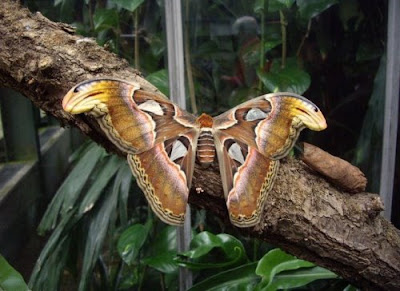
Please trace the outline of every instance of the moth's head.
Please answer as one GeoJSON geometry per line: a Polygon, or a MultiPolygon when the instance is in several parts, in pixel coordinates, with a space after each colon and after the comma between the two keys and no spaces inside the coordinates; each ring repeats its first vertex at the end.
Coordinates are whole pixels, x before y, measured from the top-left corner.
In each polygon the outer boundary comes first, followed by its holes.
{"type": "Polygon", "coordinates": [[[320,131],[326,129],[327,125],[326,120],[321,111],[316,105],[307,99],[301,96],[294,96],[289,99],[291,99],[289,107],[290,114],[294,117],[298,118],[304,125],[306,127],[312,130],[316,131],[320,131]]]}
{"type": "Polygon", "coordinates": [[[307,106],[306,108],[302,107],[298,106],[300,107],[295,107],[298,113],[297,117],[298,116],[306,127],[310,129],[315,131],[319,131],[323,130],[327,128],[327,125],[326,120],[321,111],[318,107],[314,106],[311,109],[307,106]],[[304,110],[307,109],[309,110],[304,110]]]}
{"type": "Polygon", "coordinates": [[[90,80],[81,83],[73,87],[64,97],[62,102],[62,106],[65,111],[74,114],[78,114],[90,111],[96,106],[107,101],[108,97],[107,91],[109,90],[109,80],[90,80]]]}

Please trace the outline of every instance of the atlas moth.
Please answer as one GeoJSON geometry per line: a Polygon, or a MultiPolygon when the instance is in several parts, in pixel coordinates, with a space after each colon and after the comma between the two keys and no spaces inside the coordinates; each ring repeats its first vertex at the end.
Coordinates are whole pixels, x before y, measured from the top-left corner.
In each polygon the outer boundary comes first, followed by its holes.
{"type": "Polygon", "coordinates": [[[162,221],[172,225],[180,225],[184,224],[186,206],[191,185],[195,162],[203,166],[209,165],[217,157],[220,169],[222,184],[230,219],[233,225],[240,227],[250,227],[260,222],[266,198],[273,185],[279,165],[279,160],[286,156],[293,146],[301,130],[307,127],[312,130],[319,131],[327,127],[326,121],[319,108],[306,98],[293,93],[274,93],[263,95],[243,103],[216,117],[203,114],[197,117],[183,110],[160,94],[145,90],[137,83],[111,78],[90,79],[74,86],[64,97],[62,104],[64,110],[72,114],[87,114],[95,118],[105,135],[122,151],[127,154],[127,160],[139,186],[144,193],[152,209],[162,221]]]}

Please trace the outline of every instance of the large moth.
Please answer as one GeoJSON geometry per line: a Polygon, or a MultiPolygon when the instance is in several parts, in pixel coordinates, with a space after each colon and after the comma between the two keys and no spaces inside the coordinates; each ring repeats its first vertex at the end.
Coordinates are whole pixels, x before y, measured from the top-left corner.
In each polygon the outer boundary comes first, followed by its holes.
{"type": "Polygon", "coordinates": [[[293,146],[301,130],[306,127],[318,131],[325,129],[327,125],[324,117],[318,107],[304,97],[291,93],[277,93],[267,94],[243,103],[216,117],[203,114],[197,118],[162,96],[142,89],[139,84],[111,78],[86,80],[72,88],[65,96],[62,104],[65,111],[74,114],[87,114],[93,116],[109,139],[121,150],[126,153],[129,165],[152,209],[162,221],[174,225],[183,225],[185,213],[195,162],[205,166],[213,162],[217,155],[226,203],[232,224],[239,227],[249,227],[258,224],[262,215],[265,200],[273,184],[279,165],[279,159],[285,157],[293,146]]]}

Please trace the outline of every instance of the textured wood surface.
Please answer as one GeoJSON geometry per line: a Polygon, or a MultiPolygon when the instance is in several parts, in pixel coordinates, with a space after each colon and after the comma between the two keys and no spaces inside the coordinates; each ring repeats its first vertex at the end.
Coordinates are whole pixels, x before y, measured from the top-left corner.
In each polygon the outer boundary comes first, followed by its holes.
{"type": "MultiPolygon", "coordinates": [[[[330,269],[359,287],[372,290],[400,290],[400,232],[379,214],[384,207],[377,194],[359,193],[350,195],[334,186],[302,162],[294,159],[283,159],[275,184],[267,199],[263,221],[257,227],[241,230],[245,234],[265,240],[301,258],[312,261],[330,269]]],[[[73,116],[66,113],[61,109],[61,98],[75,83],[91,77],[100,76],[110,76],[138,81],[146,90],[157,92],[156,88],[147,82],[123,60],[95,44],[93,40],[74,35],[71,27],[61,23],[53,23],[38,13],[32,14],[27,9],[21,9],[14,1],[4,0],[0,6],[0,84],[13,88],[32,100],[34,104],[58,118],[64,125],[68,124],[76,126],[91,138],[110,151],[121,154],[103,135],[92,120],[83,116],[73,116]]],[[[189,200],[192,205],[204,208],[222,218],[225,223],[229,223],[221,186],[217,164],[206,170],[196,168],[191,194],[189,200]]]]}

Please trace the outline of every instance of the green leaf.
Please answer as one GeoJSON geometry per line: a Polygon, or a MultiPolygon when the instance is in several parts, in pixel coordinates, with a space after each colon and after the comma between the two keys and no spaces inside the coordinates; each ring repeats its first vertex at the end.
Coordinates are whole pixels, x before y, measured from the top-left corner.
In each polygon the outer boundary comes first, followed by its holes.
{"type": "Polygon", "coordinates": [[[215,235],[206,231],[204,231],[194,237],[191,243],[191,250],[179,255],[182,257],[186,257],[186,259],[192,259],[192,261],[178,259],[179,265],[182,266],[194,269],[220,268],[229,266],[241,262],[247,261],[247,257],[243,245],[239,240],[232,236],[227,234],[221,234],[215,235]],[[211,252],[215,249],[221,250],[224,258],[218,262],[210,262],[205,255],[211,255],[211,252]]]}
{"type": "Polygon", "coordinates": [[[54,1],[53,5],[56,6],[57,6],[63,3],[65,0],[54,0],[54,1]]]}
{"type": "Polygon", "coordinates": [[[255,273],[257,262],[245,264],[235,268],[219,273],[204,280],[198,283],[188,290],[190,291],[215,290],[254,290],[255,285],[259,282],[259,277],[255,273]]]}
{"type": "Polygon", "coordinates": [[[154,34],[150,34],[146,39],[149,44],[150,48],[151,51],[153,56],[158,59],[162,57],[166,48],[165,42],[160,35],[154,34]]]}
{"type": "Polygon", "coordinates": [[[20,273],[19,273],[6,261],[4,257],[0,255],[0,290],[9,291],[24,291],[28,290],[28,287],[20,273]]]}
{"type": "Polygon", "coordinates": [[[96,143],[89,139],[90,140],[87,140],[80,146],[69,156],[68,161],[69,163],[73,164],[78,163],[81,158],[88,152],[95,147],[101,148],[96,143]]]}
{"type": "Polygon", "coordinates": [[[221,241],[219,237],[209,232],[205,231],[203,231],[195,236],[192,240],[190,246],[191,250],[187,251],[188,252],[183,253],[183,255],[189,258],[197,258],[203,256],[211,251],[213,248],[221,246],[221,241]]]}
{"type": "Polygon", "coordinates": [[[254,13],[259,14],[260,14],[264,13],[265,7],[265,0],[257,0],[254,2],[254,6],[253,9],[254,13]]]}
{"type": "Polygon", "coordinates": [[[57,289],[60,274],[64,267],[68,252],[68,247],[70,239],[68,235],[79,219],[78,217],[74,215],[76,212],[76,208],[68,212],[62,218],[53,232],[42,250],[33,270],[29,282],[29,286],[34,290],[52,290],[57,289]]]}
{"type": "Polygon", "coordinates": [[[295,0],[269,0],[268,11],[271,12],[275,12],[283,9],[287,9],[291,8],[294,3],[295,0]]]}
{"type": "Polygon", "coordinates": [[[176,250],[177,246],[176,237],[176,227],[170,226],[166,226],[163,230],[156,235],[150,248],[153,254],[157,254],[162,252],[165,251],[172,251],[176,250]]]}
{"type": "Polygon", "coordinates": [[[119,14],[117,10],[115,9],[96,9],[96,10],[93,17],[94,27],[96,31],[103,31],[109,29],[115,29],[119,27],[119,14]]]}
{"type": "Polygon", "coordinates": [[[114,185],[111,193],[107,193],[106,198],[102,201],[100,206],[95,209],[95,213],[89,222],[89,229],[87,234],[83,259],[81,275],[81,279],[79,283],[79,290],[84,290],[87,286],[87,282],[90,278],[97,259],[99,257],[109,226],[111,217],[115,212],[118,199],[120,185],[126,169],[123,163],[120,167],[116,176],[114,185]]]}
{"type": "Polygon", "coordinates": [[[167,273],[171,273],[177,270],[178,266],[174,259],[176,256],[177,243],[176,234],[176,228],[171,226],[165,226],[161,232],[157,233],[148,249],[148,251],[142,261],[143,263],[152,267],[156,269],[161,272],[167,273]]]}
{"type": "Polygon", "coordinates": [[[339,277],[336,274],[328,270],[321,267],[316,266],[311,268],[303,268],[298,270],[292,271],[283,272],[275,276],[273,281],[265,288],[262,290],[269,291],[273,291],[282,289],[286,290],[290,288],[294,288],[299,287],[306,285],[311,282],[320,279],[334,279],[339,277]]]}
{"type": "Polygon", "coordinates": [[[79,207],[78,212],[78,216],[80,216],[92,209],[99,197],[102,192],[110,180],[124,161],[114,155],[109,158],[103,166],[96,179],[97,179],[91,186],[88,190],[79,207]]]}
{"type": "Polygon", "coordinates": [[[137,257],[141,249],[147,238],[148,234],[148,229],[144,225],[140,224],[136,224],[127,228],[121,235],[119,239],[117,244],[117,248],[118,252],[125,263],[129,265],[133,264],[137,257]]]}
{"type": "Polygon", "coordinates": [[[176,253],[176,228],[171,226],[167,226],[154,237],[151,244],[148,249],[149,250],[143,259],[142,263],[151,267],[161,272],[169,274],[174,272],[178,269],[178,265],[175,261],[176,253]]]}
{"type": "Polygon", "coordinates": [[[121,177],[120,188],[118,199],[118,211],[120,218],[121,226],[123,227],[127,226],[128,222],[128,199],[133,177],[130,170],[128,163],[124,163],[123,168],[125,169],[123,172],[125,177],[121,177]]]}
{"type": "Polygon", "coordinates": [[[282,40],[280,39],[270,39],[272,40],[268,40],[264,42],[264,52],[267,53],[269,51],[282,43],[282,40]]]}
{"type": "Polygon", "coordinates": [[[338,3],[338,0],[296,0],[297,5],[299,8],[299,12],[302,18],[307,19],[307,20],[312,18],[320,14],[327,9],[333,5],[338,3]]]}
{"type": "Polygon", "coordinates": [[[221,248],[230,259],[237,256],[231,252],[236,249],[240,250],[244,254],[245,254],[243,245],[242,245],[241,241],[230,235],[226,234],[221,234],[215,235],[207,231],[203,231],[194,237],[191,243],[191,250],[185,253],[184,255],[190,258],[197,258],[203,256],[208,253],[214,248],[221,248]]]}
{"type": "Polygon", "coordinates": [[[306,267],[311,267],[315,266],[313,263],[298,259],[291,255],[286,253],[279,249],[273,249],[266,254],[258,263],[256,271],[256,274],[263,277],[263,285],[267,285],[271,283],[274,277],[279,273],[283,271],[293,270],[306,267]]]}
{"type": "Polygon", "coordinates": [[[60,212],[62,217],[75,206],[76,201],[80,197],[81,191],[98,162],[105,154],[105,150],[94,143],[91,143],[79,161],[75,166],[58,190],[47,209],[45,214],[42,219],[38,228],[38,232],[41,234],[55,227],[60,212]]]}
{"type": "Polygon", "coordinates": [[[160,70],[148,75],[146,79],[152,84],[160,90],[164,95],[168,96],[169,94],[169,83],[168,74],[167,70],[163,69],[161,70],[160,70]]]}
{"type": "Polygon", "coordinates": [[[133,12],[145,1],[143,0],[112,0],[112,2],[116,3],[116,4],[125,9],[131,12],[133,12]]]}
{"type": "Polygon", "coordinates": [[[280,68],[280,65],[277,63],[273,65],[270,72],[263,72],[257,69],[257,74],[260,79],[268,90],[271,92],[291,92],[296,93],[301,95],[309,88],[311,81],[309,74],[298,67],[295,61],[289,59],[287,63],[285,68],[280,68]]]}
{"type": "Polygon", "coordinates": [[[71,238],[66,236],[65,236],[58,240],[55,246],[48,255],[45,259],[45,263],[41,265],[39,272],[36,276],[32,275],[29,284],[32,290],[58,290],[62,271],[65,269],[67,258],[71,255],[69,251],[70,244],[71,238]]]}
{"type": "Polygon", "coordinates": [[[342,23],[343,28],[347,31],[351,30],[354,31],[358,30],[359,26],[362,22],[362,21],[365,17],[360,8],[360,3],[356,0],[348,0],[346,1],[341,1],[339,5],[339,16],[342,23]]]}
{"type": "Polygon", "coordinates": [[[171,273],[175,272],[178,268],[178,264],[176,263],[174,259],[176,256],[176,251],[164,251],[164,252],[154,256],[148,257],[142,260],[142,263],[151,267],[163,273],[171,273]]]}

